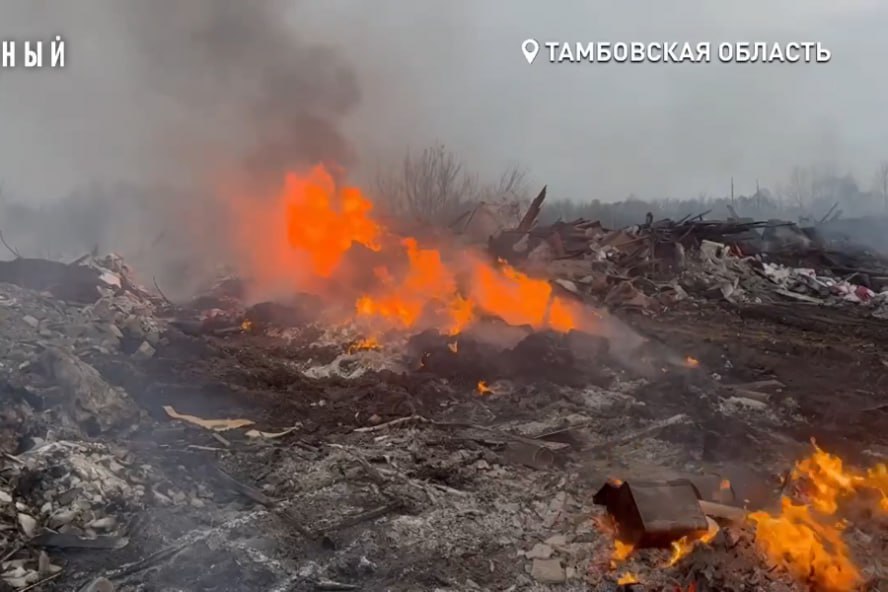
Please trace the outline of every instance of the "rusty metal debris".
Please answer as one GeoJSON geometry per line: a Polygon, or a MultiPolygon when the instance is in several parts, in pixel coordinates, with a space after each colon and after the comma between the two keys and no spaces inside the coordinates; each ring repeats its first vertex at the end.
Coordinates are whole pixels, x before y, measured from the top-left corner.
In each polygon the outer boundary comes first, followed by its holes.
{"type": "Polygon", "coordinates": [[[654,547],[664,547],[683,537],[695,537],[708,531],[706,517],[700,506],[696,491],[690,481],[666,483],[644,482],[624,482],[618,485],[608,481],[595,495],[593,501],[597,504],[604,505],[615,520],[618,530],[619,539],[635,548],[654,547]]]}

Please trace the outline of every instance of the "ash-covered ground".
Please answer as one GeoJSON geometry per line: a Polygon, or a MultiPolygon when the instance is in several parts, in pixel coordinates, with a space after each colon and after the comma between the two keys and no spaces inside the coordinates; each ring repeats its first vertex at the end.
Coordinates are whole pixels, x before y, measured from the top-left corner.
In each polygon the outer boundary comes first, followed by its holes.
{"type": "MultiPolygon", "coordinates": [[[[492,319],[456,337],[431,331],[369,338],[351,327],[319,324],[317,298],[249,306],[239,300],[234,279],[187,303],[173,305],[155,291],[139,287],[121,260],[110,257],[69,266],[18,259],[0,286],[2,369],[2,585],[9,589],[158,591],[445,590],[807,590],[819,587],[774,564],[757,548],[751,523],[723,523],[717,535],[669,566],[670,549],[642,549],[617,562],[605,510],[591,499],[608,479],[653,481],[712,474],[731,483],[738,502],[749,509],[774,508],[793,463],[810,452],[810,440],[862,467],[885,461],[888,451],[884,394],[888,371],[888,323],[851,308],[765,305],[688,297],[650,315],[627,311],[601,314],[601,319],[632,339],[507,327],[492,319]]],[[[885,587],[888,538],[884,514],[849,515],[843,536],[867,589],[885,587]]]]}

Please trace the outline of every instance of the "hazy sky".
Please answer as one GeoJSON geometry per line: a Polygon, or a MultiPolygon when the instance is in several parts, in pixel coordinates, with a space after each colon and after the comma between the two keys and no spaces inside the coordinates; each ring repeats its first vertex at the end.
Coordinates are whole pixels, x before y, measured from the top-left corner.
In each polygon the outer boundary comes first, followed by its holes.
{"type": "MultiPolygon", "coordinates": [[[[757,178],[767,186],[783,180],[793,165],[818,161],[855,173],[867,184],[878,161],[888,157],[888,77],[884,76],[888,45],[888,3],[862,0],[753,1],[653,0],[542,3],[527,0],[411,2],[407,0],[320,0],[290,2],[280,18],[301,42],[334,44],[353,71],[359,93],[325,111],[331,91],[311,111],[324,110],[355,155],[354,174],[369,176],[376,167],[439,139],[470,165],[491,176],[515,160],[528,168],[535,182],[548,184],[554,197],[618,199],[632,193],[645,197],[725,194],[732,174],[739,192],[752,192],[757,178]],[[526,37],[564,41],[821,41],[833,52],[830,64],[765,64],[550,64],[542,59],[528,67],[519,47],[526,37]]],[[[176,28],[174,1],[151,2],[155,14],[131,1],[32,2],[4,5],[0,39],[50,38],[60,32],[67,40],[68,65],[64,71],[0,70],[0,178],[6,191],[18,198],[36,200],[62,195],[91,181],[158,181],[188,184],[214,167],[225,167],[242,146],[255,143],[254,119],[231,107],[234,97],[252,107],[253,60],[230,63],[223,83],[190,92],[226,55],[190,60],[187,30],[176,28]],[[189,91],[164,79],[166,69],[189,82],[189,91]],[[170,51],[161,59],[159,46],[136,41],[159,38],[170,51]]],[[[301,54],[268,56],[268,62],[312,70],[294,86],[283,85],[276,93],[275,113],[292,96],[294,111],[313,96],[307,78],[339,94],[344,80],[301,54]]]]}

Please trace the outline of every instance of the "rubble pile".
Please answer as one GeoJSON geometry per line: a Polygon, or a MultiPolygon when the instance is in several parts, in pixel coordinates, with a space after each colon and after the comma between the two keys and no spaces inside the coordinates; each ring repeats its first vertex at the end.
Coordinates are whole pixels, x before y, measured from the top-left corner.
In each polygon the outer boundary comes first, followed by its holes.
{"type": "Polygon", "coordinates": [[[141,414],[136,404],[122,388],[110,385],[87,360],[92,356],[120,356],[145,357],[159,345],[165,324],[157,316],[162,299],[133,282],[131,271],[116,254],[100,258],[84,257],[71,264],[20,258],[0,264],[0,387],[2,423],[0,427],[0,450],[10,462],[0,476],[0,494],[4,502],[2,546],[9,554],[2,567],[2,580],[17,589],[32,585],[43,578],[56,577],[60,568],[51,563],[46,548],[112,548],[121,541],[110,537],[118,525],[115,515],[105,513],[108,508],[132,506],[145,494],[144,479],[138,477],[146,468],[126,468],[102,443],[86,443],[90,438],[132,427],[141,414]],[[16,550],[35,548],[42,549],[38,555],[20,557],[16,550]]]}
{"type": "Polygon", "coordinates": [[[837,245],[819,235],[816,228],[803,228],[786,221],[703,220],[702,215],[677,221],[648,219],[644,224],[613,230],[605,228],[600,222],[582,219],[543,226],[534,225],[546,192],[542,192],[517,227],[490,237],[488,247],[493,255],[552,280],[566,291],[605,306],[640,309],[649,313],[692,296],[723,299],[735,303],[761,303],[787,299],[812,304],[835,306],[852,303],[865,305],[874,317],[888,318],[888,258],[847,244],[837,245]]]}
{"type": "Polygon", "coordinates": [[[122,548],[127,544],[126,538],[117,534],[123,526],[120,517],[131,515],[143,507],[142,499],[151,494],[147,489],[149,468],[128,466],[125,459],[111,453],[105,444],[62,441],[36,442],[34,447],[15,457],[15,462],[4,472],[0,495],[11,511],[4,512],[2,546],[18,558],[3,564],[2,579],[13,588],[22,588],[57,573],[62,567],[47,563],[57,549],[102,550],[122,548]],[[36,557],[13,553],[26,547],[42,549],[36,557]]]}

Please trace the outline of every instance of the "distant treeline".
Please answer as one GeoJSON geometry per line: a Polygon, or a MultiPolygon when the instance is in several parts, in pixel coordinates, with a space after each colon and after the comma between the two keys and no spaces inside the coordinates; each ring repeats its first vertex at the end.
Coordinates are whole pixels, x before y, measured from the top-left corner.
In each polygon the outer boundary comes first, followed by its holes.
{"type": "Polygon", "coordinates": [[[599,220],[607,227],[620,227],[642,223],[649,212],[656,219],[670,218],[674,220],[706,213],[706,219],[725,219],[732,216],[731,209],[740,217],[760,220],[779,219],[805,223],[837,218],[841,218],[888,215],[888,201],[880,191],[862,191],[852,176],[839,177],[823,177],[810,184],[783,187],[777,193],[763,187],[753,195],[737,195],[733,198],[704,196],[688,199],[666,198],[648,201],[632,197],[616,202],[604,202],[597,200],[582,202],[565,199],[547,200],[541,215],[541,221],[550,222],[561,220],[567,221],[579,218],[599,220]]]}

